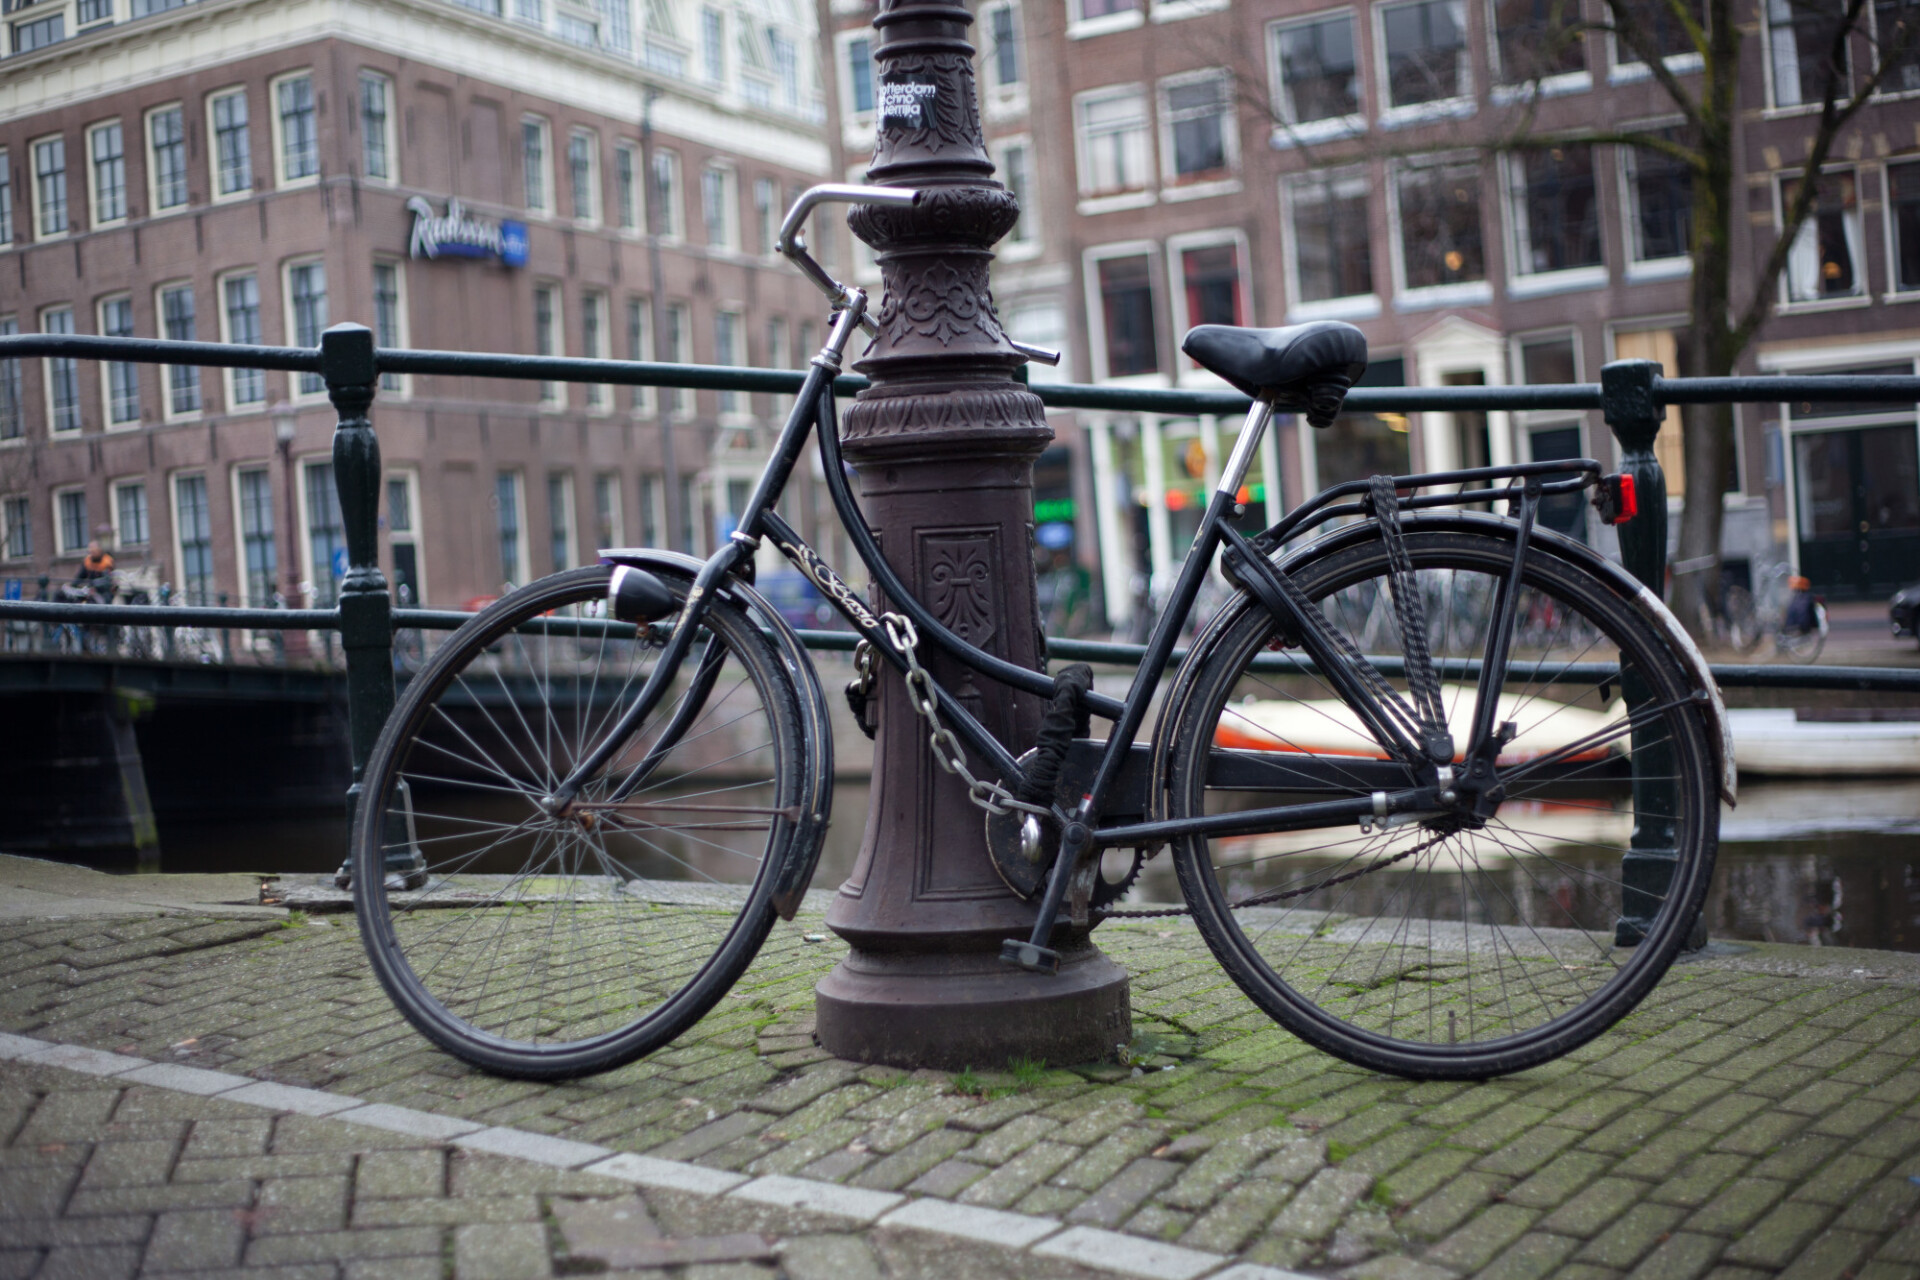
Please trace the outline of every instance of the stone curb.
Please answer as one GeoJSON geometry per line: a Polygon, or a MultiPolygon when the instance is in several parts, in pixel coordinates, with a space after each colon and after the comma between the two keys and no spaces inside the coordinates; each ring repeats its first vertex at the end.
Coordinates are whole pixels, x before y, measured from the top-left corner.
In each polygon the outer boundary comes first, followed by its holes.
{"type": "Polygon", "coordinates": [[[722,1196],[845,1219],[858,1225],[943,1236],[1071,1261],[1088,1269],[1151,1280],[1311,1280],[1300,1273],[1243,1263],[1225,1256],[1090,1227],[1068,1227],[1055,1219],[959,1205],[933,1198],[918,1199],[792,1176],[747,1177],[690,1163],[637,1155],[507,1127],[489,1127],[452,1117],[239,1076],[115,1054],[0,1032],[0,1060],[51,1067],[271,1110],[339,1120],[560,1168],[580,1170],[630,1183],[708,1197],[722,1196]]]}

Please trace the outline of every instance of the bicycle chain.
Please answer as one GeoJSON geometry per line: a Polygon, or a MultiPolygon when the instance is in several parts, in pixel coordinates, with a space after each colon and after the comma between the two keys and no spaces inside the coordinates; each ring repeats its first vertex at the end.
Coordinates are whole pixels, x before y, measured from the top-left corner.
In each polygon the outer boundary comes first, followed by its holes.
{"type": "Polygon", "coordinates": [[[944,771],[957,777],[967,785],[969,801],[989,813],[1002,815],[1015,810],[1051,818],[1052,809],[1022,801],[1000,784],[976,777],[966,766],[963,748],[956,735],[940,721],[931,677],[917,659],[918,634],[911,620],[897,613],[885,613],[880,620],[888,639],[907,665],[906,682],[910,703],[929,726],[929,746],[936,762],[944,771]]]}
{"type": "MultiPolygon", "coordinates": [[[[1228,904],[1228,911],[1236,910],[1299,897],[1351,881],[1386,868],[1429,849],[1454,835],[1454,831],[1444,831],[1391,857],[1365,867],[1301,888],[1286,890],[1269,890],[1228,904]]],[[[1192,909],[1187,906],[1141,910],[1109,910],[1097,913],[1103,919],[1135,919],[1166,918],[1190,915],[1192,909]]]]}

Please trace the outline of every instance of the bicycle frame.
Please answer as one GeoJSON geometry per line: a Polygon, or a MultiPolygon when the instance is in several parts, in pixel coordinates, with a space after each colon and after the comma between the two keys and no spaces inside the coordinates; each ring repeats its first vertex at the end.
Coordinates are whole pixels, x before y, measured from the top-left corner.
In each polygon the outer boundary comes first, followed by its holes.
{"type": "MultiPolygon", "coordinates": [[[[1452,760],[1431,759],[1399,729],[1335,642],[1317,609],[1294,602],[1266,553],[1287,537],[1336,517],[1370,512],[1367,503],[1337,501],[1366,491],[1366,482],[1332,487],[1251,541],[1231,527],[1239,490],[1275,409],[1271,401],[1254,401],[1124,699],[1088,694],[1088,710],[1113,722],[1088,789],[1071,811],[1052,807],[1062,835],[1031,941],[1022,949],[1012,940],[1002,957],[1031,968],[1050,968],[1046,944],[1074,873],[1102,848],[1159,844],[1183,836],[1314,828],[1438,809],[1452,781],[1452,760]],[[1403,769],[1408,785],[1343,799],[1181,819],[1098,826],[1101,814],[1134,746],[1152,699],[1217,551],[1233,576],[1272,614],[1403,769]]],[[[924,637],[977,673],[1030,695],[1052,696],[1052,679],[987,653],[949,630],[919,602],[884,557],[850,489],[841,460],[833,385],[850,339],[867,321],[865,292],[839,286],[831,336],[815,358],[730,540],[703,563],[653,671],[635,701],[548,801],[550,811],[563,811],[586,780],[601,771],[658,705],[689,654],[717,588],[769,538],[878,654],[904,675],[909,665],[873,608],[773,509],[814,430],[829,495],[858,555],[885,596],[924,637]]],[[[1498,587],[1494,625],[1478,674],[1478,708],[1464,759],[1492,761],[1494,696],[1504,682],[1521,573],[1541,496],[1587,488],[1600,467],[1590,459],[1396,477],[1396,489],[1458,484],[1460,492],[1396,499],[1406,510],[1504,498],[1518,506],[1519,529],[1512,569],[1498,587]],[[1501,480],[1520,488],[1471,488],[1501,480]]],[[[943,687],[932,684],[941,720],[1008,785],[1024,776],[1015,755],[943,687]]],[[[684,705],[648,758],[657,759],[690,716],[684,705]]],[[[786,242],[805,210],[798,205],[782,235],[786,242]]],[[[688,701],[695,701],[709,659],[703,659],[688,701]]]]}

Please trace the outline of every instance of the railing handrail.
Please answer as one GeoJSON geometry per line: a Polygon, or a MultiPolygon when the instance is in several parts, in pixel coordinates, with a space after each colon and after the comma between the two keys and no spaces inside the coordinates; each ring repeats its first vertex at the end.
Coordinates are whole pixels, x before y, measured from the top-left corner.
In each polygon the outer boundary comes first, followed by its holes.
{"type": "MultiPolygon", "coordinates": [[[[805,371],[750,367],[395,348],[374,350],[375,368],[381,373],[460,376],[779,394],[795,394],[805,381],[805,371]]],[[[61,334],[21,334],[0,337],[0,360],[38,356],[128,362],[322,372],[320,349],[61,334]]],[[[1710,403],[1857,402],[1920,404],[1920,376],[1830,374],[1651,379],[1655,406],[1710,403]]],[[[1604,408],[1601,382],[1545,385],[1444,387],[1355,387],[1346,398],[1348,408],[1362,412],[1593,410],[1604,408]]],[[[1027,387],[1051,408],[1189,415],[1239,415],[1250,405],[1247,397],[1235,391],[1043,382],[1027,387]]],[[[868,386],[866,378],[844,374],[833,383],[838,393],[850,395],[868,386]]]]}

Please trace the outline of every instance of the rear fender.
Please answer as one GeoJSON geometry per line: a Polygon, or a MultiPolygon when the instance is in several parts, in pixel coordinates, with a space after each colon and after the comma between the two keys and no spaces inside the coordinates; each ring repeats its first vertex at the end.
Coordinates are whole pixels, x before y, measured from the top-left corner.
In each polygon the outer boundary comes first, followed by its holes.
{"type": "MultiPolygon", "coordinates": [[[[783,919],[792,920],[801,905],[816,868],[830,821],[833,783],[833,736],[827,701],[817,673],[795,631],[765,598],[740,578],[729,575],[719,589],[721,596],[742,607],[766,630],[788,668],[798,692],[804,751],[812,754],[799,762],[806,788],[800,804],[801,813],[783,865],[775,869],[771,903],[783,919]]],[[[691,583],[704,562],[683,554],[650,548],[625,548],[600,551],[601,562],[638,568],[691,583]]]]}

